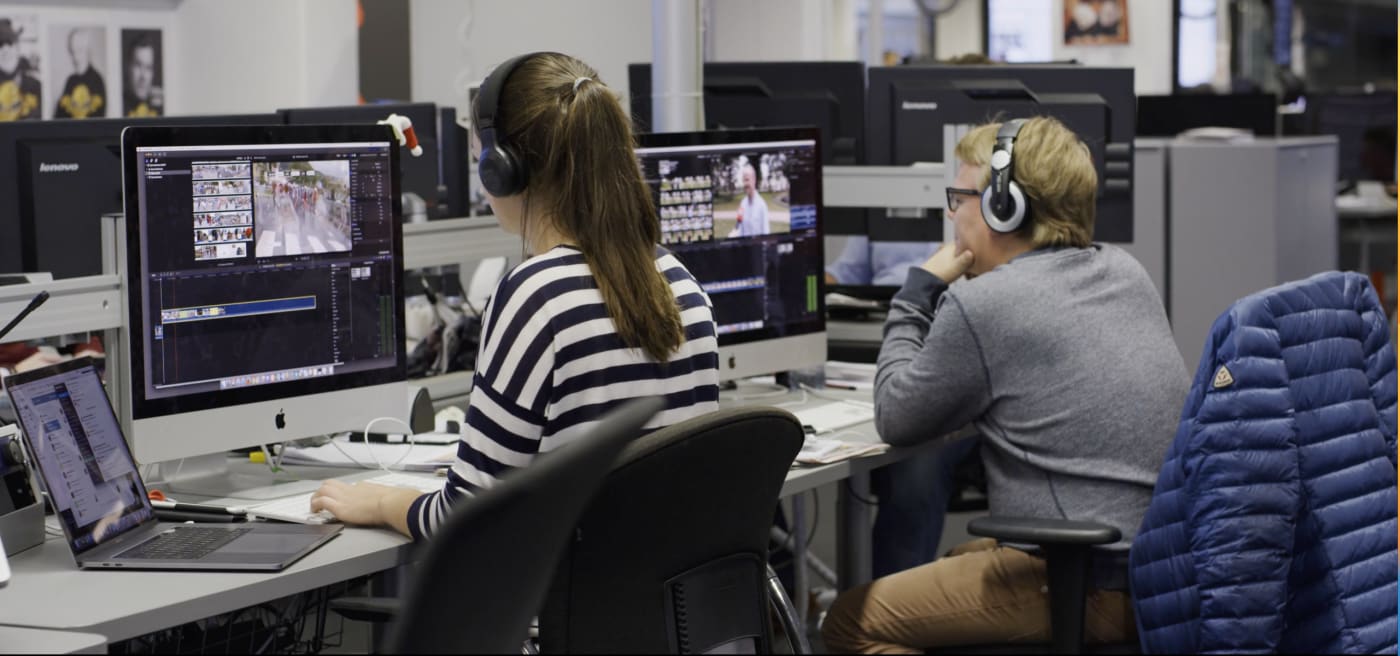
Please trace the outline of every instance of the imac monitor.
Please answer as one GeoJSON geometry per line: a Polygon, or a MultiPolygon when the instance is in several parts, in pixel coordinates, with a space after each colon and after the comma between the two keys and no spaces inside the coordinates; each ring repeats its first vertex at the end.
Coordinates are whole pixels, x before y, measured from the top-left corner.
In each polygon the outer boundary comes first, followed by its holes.
{"type": "Polygon", "coordinates": [[[952,145],[943,143],[945,125],[977,125],[997,119],[1049,116],[1059,119],[1080,136],[1090,151],[1100,178],[1094,239],[1103,242],[1133,242],[1132,172],[1136,109],[1132,68],[1101,68],[1073,65],[1005,66],[929,66],[878,67],[869,69],[869,97],[867,105],[867,163],[878,165],[908,165],[917,162],[943,162],[952,145]]]}
{"type": "Polygon", "coordinates": [[[136,460],[151,463],[364,427],[372,417],[402,417],[407,395],[405,376],[402,229],[396,171],[399,149],[388,126],[288,126],[284,127],[130,128],[122,137],[126,216],[124,297],[129,324],[122,398],[136,460]]]}
{"type": "Polygon", "coordinates": [[[821,215],[821,155],[817,130],[811,127],[639,135],[638,159],[657,204],[663,246],[673,251],[705,290],[713,305],[720,349],[720,377],[726,380],[820,365],[826,360],[821,215]]]}
{"type": "MultiPolygon", "coordinates": [[[[865,102],[865,65],[857,61],[815,61],[811,62],[711,62],[703,65],[703,92],[705,128],[713,130],[815,125],[820,133],[824,165],[858,165],[864,162],[865,102]]],[[[629,82],[631,111],[638,132],[649,132],[652,116],[651,63],[629,65],[629,82]]],[[[864,234],[866,230],[866,210],[858,208],[823,208],[823,231],[827,234],[864,234]]]]}
{"type": "Polygon", "coordinates": [[[439,137],[439,124],[442,119],[434,103],[395,103],[313,108],[279,109],[287,125],[315,125],[357,124],[372,125],[394,113],[406,116],[411,120],[423,152],[421,156],[414,157],[405,153],[402,159],[402,188],[419,196],[427,204],[427,213],[430,218],[448,216],[449,205],[445,190],[440,188],[443,179],[441,158],[443,154],[439,137]]]}
{"type": "Polygon", "coordinates": [[[120,133],[126,126],[223,125],[275,125],[282,121],[275,114],[33,121],[0,122],[0,180],[10,180],[9,193],[0,194],[0,273],[46,271],[58,279],[101,274],[102,262],[100,216],[122,211],[120,133]]]}

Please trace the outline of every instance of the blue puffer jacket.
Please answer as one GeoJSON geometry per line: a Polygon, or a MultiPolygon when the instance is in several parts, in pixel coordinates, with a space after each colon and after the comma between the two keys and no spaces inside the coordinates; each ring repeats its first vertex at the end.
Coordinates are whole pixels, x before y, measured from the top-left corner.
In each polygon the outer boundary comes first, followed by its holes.
{"type": "Polygon", "coordinates": [[[1131,585],[1143,649],[1150,653],[1252,652],[1395,653],[1397,645],[1396,358],[1385,317],[1367,279],[1355,273],[1327,273],[1242,298],[1214,323],[1150,506],[1130,553],[1131,585]]]}

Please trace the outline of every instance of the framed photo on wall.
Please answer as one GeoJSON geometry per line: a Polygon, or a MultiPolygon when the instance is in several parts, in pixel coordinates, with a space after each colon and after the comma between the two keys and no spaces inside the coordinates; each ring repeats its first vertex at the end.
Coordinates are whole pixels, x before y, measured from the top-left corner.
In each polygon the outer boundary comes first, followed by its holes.
{"type": "Polygon", "coordinates": [[[1120,45],[1129,43],[1129,24],[1127,0],[1064,0],[1064,43],[1069,46],[1090,45],[1120,45]]]}
{"type": "Polygon", "coordinates": [[[158,29],[123,29],[121,33],[123,84],[122,117],[145,117],[165,115],[163,68],[162,30],[158,29]]]}
{"type": "Polygon", "coordinates": [[[39,41],[38,19],[36,15],[15,15],[5,14],[0,16],[0,121],[40,119],[44,100],[41,73],[41,55],[39,41]]]}
{"type": "Polygon", "coordinates": [[[52,118],[75,118],[104,117],[108,115],[109,99],[107,82],[110,73],[107,51],[107,32],[105,26],[94,24],[60,24],[50,26],[49,30],[47,67],[51,76],[49,86],[56,94],[52,110],[52,118]]]}

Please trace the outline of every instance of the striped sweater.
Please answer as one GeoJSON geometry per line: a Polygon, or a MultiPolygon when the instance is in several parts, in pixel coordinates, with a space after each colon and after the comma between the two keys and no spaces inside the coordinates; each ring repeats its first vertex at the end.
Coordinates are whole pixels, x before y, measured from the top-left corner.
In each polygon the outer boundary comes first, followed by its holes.
{"type": "Polygon", "coordinates": [[[536,457],[587,433],[608,410],[630,398],[660,394],[666,396],[666,409],[651,420],[646,429],[656,429],[718,409],[718,358],[716,332],[710,301],[694,278],[670,252],[657,248],[656,266],[667,278],[680,309],[686,338],[668,362],[657,363],[639,349],[628,348],[620,338],[582,253],[572,247],[560,246],[523,262],[501,282],[484,313],[481,345],[464,433],[443,490],[418,497],[409,510],[408,524],[415,541],[433,533],[458,499],[490,486],[509,470],[528,465],[536,457]]]}

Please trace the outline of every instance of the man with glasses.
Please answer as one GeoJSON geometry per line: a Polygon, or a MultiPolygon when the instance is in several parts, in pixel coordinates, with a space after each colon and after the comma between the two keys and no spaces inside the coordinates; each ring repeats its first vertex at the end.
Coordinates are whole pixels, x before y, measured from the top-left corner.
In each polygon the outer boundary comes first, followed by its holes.
{"type": "MultiPolygon", "coordinates": [[[[947,192],[947,211],[954,224],[953,239],[910,275],[893,302],[886,324],[875,384],[876,424],[883,441],[905,446],[938,438],[971,423],[978,429],[980,451],[987,474],[990,511],[993,516],[1093,521],[1118,527],[1123,537],[1094,562],[1085,629],[1087,642],[1135,642],[1136,631],[1126,586],[1126,554],[1144,514],[1190,382],[1155,287],[1140,264],[1116,246],[1092,243],[1097,177],[1087,147],[1056,119],[1036,118],[1002,130],[998,123],[975,128],[956,146],[957,176],[947,192]],[[990,183],[992,162],[1019,189],[1023,214],[1009,213],[994,193],[982,198],[990,183]]],[[[982,540],[958,547],[951,555],[847,591],[832,605],[821,631],[830,651],[900,652],[972,644],[1049,641],[1050,629],[1045,562],[1035,549],[982,540]]]]}

